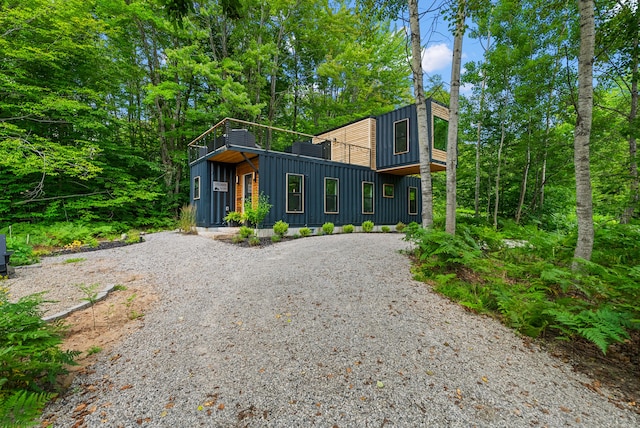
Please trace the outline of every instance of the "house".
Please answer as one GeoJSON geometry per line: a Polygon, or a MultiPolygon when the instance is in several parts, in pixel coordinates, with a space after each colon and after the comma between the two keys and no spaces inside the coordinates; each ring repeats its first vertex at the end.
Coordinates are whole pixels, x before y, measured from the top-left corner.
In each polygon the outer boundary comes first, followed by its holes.
{"type": "MultiPolygon", "coordinates": [[[[318,227],[328,221],[338,226],[348,224],[359,225],[369,219],[377,225],[394,225],[400,222],[408,223],[421,220],[421,186],[419,176],[419,157],[415,103],[378,116],[364,118],[317,135],[310,135],[228,118],[221,121],[189,144],[189,153],[191,180],[190,199],[196,210],[196,225],[204,228],[225,226],[224,216],[231,211],[243,211],[245,200],[257,201],[256,195],[265,194],[273,206],[261,227],[270,228],[277,220],[284,220],[292,227],[318,227]]],[[[429,137],[433,148],[431,152],[431,171],[445,170],[448,111],[446,107],[430,99],[427,103],[429,137]]]]}

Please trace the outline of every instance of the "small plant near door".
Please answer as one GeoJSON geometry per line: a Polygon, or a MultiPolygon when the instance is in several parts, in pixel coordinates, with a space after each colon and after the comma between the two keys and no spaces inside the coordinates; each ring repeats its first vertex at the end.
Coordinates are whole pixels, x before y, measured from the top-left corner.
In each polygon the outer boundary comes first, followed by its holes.
{"type": "Polygon", "coordinates": [[[304,228],[300,228],[299,233],[300,236],[303,237],[307,237],[311,235],[312,231],[307,227],[302,227],[304,228]]]}
{"type": "Polygon", "coordinates": [[[231,211],[224,217],[224,221],[230,226],[235,227],[239,225],[243,222],[243,215],[241,212],[235,211],[231,211]]]}
{"type": "Polygon", "coordinates": [[[269,213],[272,206],[269,202],[268,196],[260,193],[257,200],[257,204],[254,209],[254,199],[245,201],[244,208],[244,212],[246,219],[254,228],[258,228],[259,226],[269,213]]]}

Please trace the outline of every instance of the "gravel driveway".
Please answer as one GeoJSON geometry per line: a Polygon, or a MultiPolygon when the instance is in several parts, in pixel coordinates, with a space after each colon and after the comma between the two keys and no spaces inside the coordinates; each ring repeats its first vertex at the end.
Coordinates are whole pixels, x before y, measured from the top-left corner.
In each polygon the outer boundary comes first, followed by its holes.
{"type": "Polygon", "coordinates": [[[408,247],[398,234],[350,234],[298,239],[263,248],[242,248],[205,238],[165,232],[146,236],[147,243],[82,255],[87,258],[113,258],[121,269],[153,276],[162,300],[146,315],[143,327],[95,364],[93,373],[77,377],[67,396],[48,406],[44,415],[57,415],[56,426],[72,426],[81,414],[87,426],[230,427],[337,427],[499,426],[504,427],[559,426],[640,426],[640,415],[618,408],[581,384],[589,380],[573,372],[569,366],[528,345],[496,321],[470,313],[430,291],[429,287],[411,279],[409,258],[397,251],[408,247]]]}

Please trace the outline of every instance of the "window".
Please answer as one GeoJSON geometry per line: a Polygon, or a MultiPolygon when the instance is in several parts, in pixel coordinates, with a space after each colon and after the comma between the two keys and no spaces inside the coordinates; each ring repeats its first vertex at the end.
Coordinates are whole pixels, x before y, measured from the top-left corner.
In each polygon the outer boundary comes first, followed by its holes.
{"type": "Polygon", "coordinates": [[[447,150],[448,128],[448,121],[437,116],[433,116],[433,148],[445,151],[447,150]]]}
{"type": "Polygon", "coordinates": [[[339,184],[338,179],[334,178],[325,178],[325,202],[324,209],[325,213],[330,214],[336,214],[339,212],[338,207],[338,190],[339,184]]]}
{"type": "Polygon", "coordinates": [[[304,212],[304,176],[297,174],[287,174],[287,213],[300,213],[304,212]]]}
{"type": "Polygon", "coordinates": [[[194,176],[193,193],[193,199],[196,200],[200,199],[200,176],[196,176],[195,178],[194,176]]]}
{"type": "Polygon", "coordinates": [[[243,213],[247,202],[253,204],[253,198],[252,193],[253,189],[252,187],[253,177],[253,173],[243,174],[243,202],[242,207],[243,213]]]}
{"type": "Polygon", "coordinates": [[[418,194],[417,189],[416,187],[409,187],[408,190],[408,204],[409,210],[408,210],[410,215],[416,215],[418,214],[417,203],[417,198],[418,194]]]}
{"type": "Polygon", "coordinates": [[[374,214],[374,184],[370,182],[362,182],[362,214],[374,214]]]}
{"type": "Polygon", "coordinates": [[[394,198],[394,185],[392,184],[383,184],[383,196],[386,198],[394,198]]]}
{"type": "Polygon", "coordinates": [[[394,154],[400,154],[408,152],[409,143],[409,130],[408,125],[409,123],[408,118],[400,121],[394,122],[394,154]]]}

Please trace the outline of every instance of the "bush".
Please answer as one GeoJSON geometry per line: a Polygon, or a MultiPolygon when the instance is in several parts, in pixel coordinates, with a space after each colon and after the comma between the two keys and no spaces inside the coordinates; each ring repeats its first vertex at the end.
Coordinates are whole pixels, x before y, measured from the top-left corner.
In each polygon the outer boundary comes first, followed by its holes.
{"type": "Polygon", "coordinates": [[[224,217],[224,221],[228,224],[234,223],[236,224],[240,224],[243,220],[243,215],[241,212],[235,211],[231,211],[224,217]]]}
{"type": "Polygon", "coordinates": [[[273,229],[274,233],[279,236],[282,237],[287,234],[289,228],[289,224],[281,220],[279,220],[274,224],[273,229]]]}
{"type": "Polygon", "coordinates": [[[252,228],[245,226],[241,226],[239,232],[239,236],[243,239],[249,238],[249,237],[253,236],[254,232],[252,228]]]}
{"type": "Polygon", "coordinates": [[[243,242],[244,242],[245,238],[241,237],[238,233],[237,235],[235,235],[231,238],[231,242],[235,244],[239,244],[243,242]]]}
{"type": "Polygon", "coordinates": [[[396,225],[396,231],[401,232],[405,229],[406,225],[402,222],[398,222],[396,225]]]}
{"type": "Polygon", "coordinates": [[[384,233],[389,233],[391,229],[390,228],[390,227],[385,225],[381,227],[381,231],[384,233]]]}
{"type": "Polygon", "coordinates": [[[301,237],[306,237],[310,236],[312,232],[310,231],[312,230],[307,227],[302,227],[304,228],[300,228],[299,233],[301,237]]]}
{"type": "Polygon", "coordinates": [[[249,239],[249,245],[254,246],[259,246],[261,243],[260,238],[254,235],[252,235],[249,239]]]}
{"type": "Polygon", "coordinates": [[[258,197],[257,205],[254,209],[253,204],[253,200],[249,200],[245,201],[244,208],[244,213],[247,220],[250,224],[257,228],[260,227],[259,226],[269,213],[272,206],[269,202],[267,195],[261,193],[258,197]]]}
{"type": "Polygon", "coordinates": [[[271,240],[274,244],[275,243],[282,241],[282,236],[277,234],[271,236],[271,240]]]}
{"type": "Polygon", "coordinates": [[[352,224],[348,224],[344,226],[343,227],[343,233],[352,233],[354,230],[354,226],[352,224]]]}
{"type": "Polygon", "coordinates": [[[334,224],[330,222],[327,222],[323,224],[322,229],[323,233],[329,235],[333,234],[334,228],[334,224]]]}
{"type": "Polygon", "coordinates": [[[0,287],[0,351],[0,388],[0,426],[26,426],[37,425],[34,421],[47,401],[53,397],[53,390],[57,376],[66,373],[65,365],[74,364],[73,358],[80,352],[60,350],[59,346],[62,342],[62,331],[57,327],[42,320],[39,306],[43,300],[42,293],[21,298],[17,303],[9,302],[6,289],[0,287]]]}
{"type": "Polygon", "coordinates": [[[178,227],[181,232],[185,234],[197,234],[196,225],[196,207],[192,205],[185,205],[181,208],[178,223],[178,227]]]}
{"type": "Polygon", "coordinates": [[[372,232],[374,227],[374,222],[367,220],[362,223],[362,230],[367,233],[372,232]]]}

